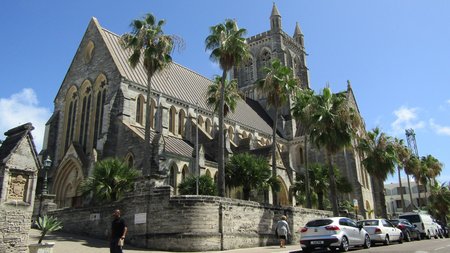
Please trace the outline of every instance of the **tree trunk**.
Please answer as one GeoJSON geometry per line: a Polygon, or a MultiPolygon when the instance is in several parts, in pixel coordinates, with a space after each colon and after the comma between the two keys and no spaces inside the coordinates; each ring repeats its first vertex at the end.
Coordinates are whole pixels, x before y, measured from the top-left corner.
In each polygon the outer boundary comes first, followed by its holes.
{"type": "Polygon", "coordinates": [[[151,87],[152,75],[149,73],[147,73],[147,83],[146,104],[146,111],[145,116],[146,114],[145,125],[145,138],[144,153],[145,151],[144,158],[144,162],[143,175],[146,176],[150,176],[151,174],[151,158],[152,160],[151,153],[150,132],[150,128],[151,128],[150,124],[151,112],[151,87]]]}
{"type": "Polygon", "coordinates": [[[397,168],[398,172],[399,185],[401,190],[401,197],[402,209],[404,213],[405,211],[405,203],[403,189],[401,179],[401,173],[399,165],[397,168]]]}
{"type": "Polygon", "coordinates": [[[224,197],[225,197],[225,179],[224,156],[224,146],[225,148],[224,141],[224,102],[225,84],[226,80],[227,72],[226,70],[223,70],[222,79],[222,83],[220,93],[219,117],[219,141],[218,164],[218,190],[219,196],[224,197]]]}
{"type": "Polygon", "coordinates": [[[378,189],[380,192],[380,196],[379,205],[381,208],[381,215],[382,217],[387,219],[387,210],[385,197],[384,188],[384,184],[383,180],[379,179],[376,179],[376,180],[378,184],[378,189]]]}
{"type": "Polygon", "coordinates": [[[337,199],[337,194],[335,176],[333,168],[332,161],[331,153],[327,150],[328,170],[329,177],[330,191],[330,201],[332,205],[333,215],[335,216],[339,216],[338,206],[337,199]]]}
{"type": "MultiPolygon", "coordinates": [[[[275,109],[275,115],[273,123],[272,140],[272,176],[276,178],[277,174],[276,155],[276,134],[278,118],[278,108],[276,104],[275,109]]],[[[274,188],[273,190],[272,188],[272,201],[273,205],[277,205],[278,203],[277,193],[274,188]]]]}
{"type": "Polygon", "coordinates": [[[408,187],[410,198],[410,205],[413,207],[416,205],[414,204],[412,194],[410,182],[409,174],[405,174],[407,175],[407,179],[408,187]]]}
{"type": "Polygon", "coordinates": [[[305,185],[306,191],[305,189],[306,197],[306,207],[308,208],[312,208],[311,194],[310,189],[310,183],[308,165],[308,154],[307,147],[308,147],[307,143],[308,143],[307,135],[305,132],[305,136],[304,141],[305,141],[304,146],[304,151],[305,157],[304,155],[305,167],[305,185]]]}
{"type": "Polygon", "coordinates": [[[325,209],[324,206],[324,202],[323,198],[324,196],[323,192],[318,192],[317,194],[318,208],[319,210],[323,210],[325,209]]]}
{"type": "Polygon", "coordinates": [[[421,193],[419,185],[419,181],[417,180],[416,179],[416,183],[418,191],[418,203],[417,203],[419,211],[421,208],[421,199],[420,201],[421,197],[421,193]]]}
{"type": "Polygon", "coordinates": [[[243,187],[243,196],[244,200],[250,200],[250,196],[251,188],[247,187],[243,187]]]}

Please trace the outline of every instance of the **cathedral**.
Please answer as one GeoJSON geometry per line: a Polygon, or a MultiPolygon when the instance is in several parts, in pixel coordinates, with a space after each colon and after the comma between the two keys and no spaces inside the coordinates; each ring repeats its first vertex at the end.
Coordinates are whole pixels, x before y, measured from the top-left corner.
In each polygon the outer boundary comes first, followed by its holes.
{"type": "MultiPolygon", "coordinates": [[[[174,195],[178,194],[177,185],[190,175],[206,175],[217,179],[218,117],[206,102],[207,89],[214,82],[190,69],[174,62],[162,71],[156,73],[152,80],[151,113],[151,154],[145,154],[144,130],[147,76],[142,61],[133,69],[128,62],[130,53],[120,45],[120,36],[102,27],[97,19],[92,18],[54,100],[54,111],[47,123],[44,143],[41,155],[45,157],[50,156],[53,162],[49,175],[49,192],[56,195],[55,200],[58,208],[83,206],[83,199],[78,189],[82,181],[91,175],[95,162],[110,157],[122,158],[129,165],[142,171],[144,157],[151,156],[152,169],[160,173],[160,184],[172,186],[174,195]],[[196,152],[197,142],[199,148],[197,157],[196,152]],[[196,165],[198,160],[199,173],[196,165]]],[[[282,17],[274,3],[270,17],[270,30],[247,38],[252,58],[238,68],[233,69],[231,76],[237,79],[239,88],[245,96],[238,104],[235,112],[229,113],[225,119],[226,139],[226,155],[231,156],[236,153],[247,152],[265,157],[272,163],[270,153],[272,142],[273,109],[268,108],[265,98],[255,87],[254,82],[264,77],[263,68],[276,58],[287,66],[292,68],[302,88],[310,88],[303,34],[298,23],[292,36],[282,30],[282,17]]],[[[270,195],[268,200],[272,205],[295,206],[296,202],[292,188],[297,173],[305,170],[305,157],[311,162],[324,162],[324,154],[312,145],[308,145],[308,150],[304,150],[304,138],[300,123],[292,117],[289,104],[280,109],[277,128],[277,175],[281,188],[274,204],[270,195]]],[[[372,187],[370,177],[362,166],[359,152],[351,148],[347,148],[333,158],[342,173],[353,184],[353,193],[341,195],[339,199],[358,200],[359,213],[364,214],[373,208],[372,187]]],[[[349,84],[346,92],[349,102],[357,109],[355,97],[349,84]]],[[[229,197],[240,198],[242,193],[237,190],[227,192],[229,197]]],[[[254,193],[254,198],[261,198],[258,193],[254,193]]]]}

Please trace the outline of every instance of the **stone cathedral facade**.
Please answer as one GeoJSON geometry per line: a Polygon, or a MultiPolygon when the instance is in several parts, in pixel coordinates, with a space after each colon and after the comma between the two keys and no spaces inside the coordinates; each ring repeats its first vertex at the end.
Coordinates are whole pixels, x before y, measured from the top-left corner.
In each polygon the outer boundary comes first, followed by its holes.
{"type": "MultiPolygon", "coordinates": [[[[206,103],[206,91],[212,81],[189,69],[176,63],[172,63],[152,79],[151,130],[152,154],[144,154],[145,93],[147,76],[142,63],[133,69],[128,63],[129,52],[123,49],[119,42],[120,36],[100,26],[94,17],[90,22],[70,66],[54,100],[54,111],[46,126],[46,135],[41,155],[50,155],[54,162],[49,175],[50,193],[55,194],[58,207],[75,207],[83,205],[83,199],[78,190],[81,182],[91,174],[96,161],[109,157],[119,157],[135,168],[142,169],[143,157],[151,155],[153,168],[161,175],[159,184],[173,186],[173,194],[177,194],[177,185],[187,176],[195,173],[195,161],[196,127],[198,132],[200,174],[217,178],[218,118],[206,103]]],[[[238,103],[236,111],[225,118],[226,138],[226,152],[229,156],[243,151],[267,157],[271,164],[270,155],[273,111],[266,106],[265,98],[256,91],[253,83],[264,76],[262,70],[272,59],[277,58],[286,65],[293,68],[303,88],[310,88],[303,35],[298,23],[292,37],[282,30],[282,17],[274,4],[270,18],[270,30],[247,39],[251,52],[251,60],[239,68],[232,71],[232,76],[238,80],[239,87],[246,97],[238,103]]],[[[277,174],[281,187],[276,205],[296,205],[291,188],[294,183],[296,173],[304,170],[305,155],[312,162],[324,161],[323,153],[313,148],[304,149],[304,140],[301,129],[301,122],[296,122],[290,114],[290,105],[286,105],[279,115],[277,151],[277,174]]],[[[343,174],[347,176],[354,186],[354,193],[345,195],[341,199],[358,199],[361,214],[373,208],[372,189],[369,176],[361,164],[358,152],[348,149],[334,158],[343,174]]],[[[357,107],[350,85],[347,92],[350,103],[357,107]]],[[[229,192],[231,197],[240,198],[239,190],[229,192]]],[[[253,193],[254,198],[263,200],[261,194],[253,193]]]]}

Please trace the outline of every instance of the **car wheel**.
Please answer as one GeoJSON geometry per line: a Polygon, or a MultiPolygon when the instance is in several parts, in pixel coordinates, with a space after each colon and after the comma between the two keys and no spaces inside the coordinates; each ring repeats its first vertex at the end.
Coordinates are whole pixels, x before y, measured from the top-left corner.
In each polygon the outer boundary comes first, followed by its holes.
{"type": "Polygon", "coordinates": [[[366,249],[370,248],[371,244],[371,241],[369,235],[367,235],[366,234],[364,243],[363,247],[366,249]]]}
{"type": "Polygon", "coordinates": [[[406,231],[406,234],[405,232],[404,237],[405,241],[410,242],[411,240],[411,236],[409,232],[410,231],[406,231]]]}
{"type": "Polygon", "coordinates": [[[389,236],[387,235],[386,234],[385,239],[383,243],[385,245],[389,245],[390,243],[389,236]]]}
{"type": "Polygon", "coordinates": [[[399,237],[398,243],[401,244],[403,243],[403,236],[404,238],[403,233],[401,233],[399,237]]]}
{"type": "Polygon", "coordinates": [[[340,249],[339,247],[340,252],[347,252],[349,249],[349,244],[348,239],[344,236],[345,237],[342,237],[341,242],[340,249]]]}
{"type": "Polygon", "coordinates": [[[417,235],[416,239],[419,241],[422,239],[421,233],[418,232],[417,235]]]}

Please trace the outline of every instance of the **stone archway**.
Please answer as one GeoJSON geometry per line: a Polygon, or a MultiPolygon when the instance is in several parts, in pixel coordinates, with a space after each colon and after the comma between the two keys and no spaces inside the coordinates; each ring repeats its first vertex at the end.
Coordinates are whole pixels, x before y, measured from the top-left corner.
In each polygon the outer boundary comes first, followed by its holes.
{"type": "Polygon", "coordinates": [[[81,194],[78,190],[81,183],[84,179],[84,176],[82,170],[81,163],[73,158],[69,158],[69,159],[62,163],[56,175],[54,183],[53,192],[56,196],[55,199],[56,203],[59,208],[66,207],[74,207],[81,206],[81,194]]]}
{"type": "Polygon", "coordinates": [[[278,177],[278,180],[280,184],[280,190],[277,195],[278,203],[279,205],[284,206],[290,205],[289,198],[289,191],[284,181],[281,177],[278,177]]]}

